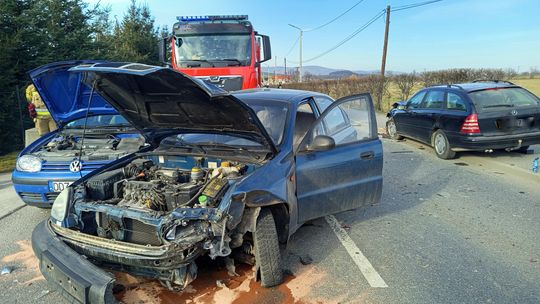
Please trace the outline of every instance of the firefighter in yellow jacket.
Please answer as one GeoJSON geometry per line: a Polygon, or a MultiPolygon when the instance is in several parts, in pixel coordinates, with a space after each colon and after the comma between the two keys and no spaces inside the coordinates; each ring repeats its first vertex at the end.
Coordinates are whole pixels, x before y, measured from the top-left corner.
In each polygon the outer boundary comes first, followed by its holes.
{"type": "Polygon", "coordinates": [[[40,136],[55,130],[57,129],[57,127],[49,112],[38,93],[33,84],[30,84],[26,89],[26,98],[28,102],[28,108],[30,116],[33,120],[40,136]]]}

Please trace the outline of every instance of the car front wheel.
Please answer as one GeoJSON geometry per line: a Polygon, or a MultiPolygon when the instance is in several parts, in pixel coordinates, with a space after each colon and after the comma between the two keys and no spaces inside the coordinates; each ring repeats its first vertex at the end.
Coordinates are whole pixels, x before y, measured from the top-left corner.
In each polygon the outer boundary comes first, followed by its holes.
{"type": "Polygon", "coordinates": [[[444,159],[451,159],[455,158],[456,152],[452,151],[449,143],[447,138],[445,134],[442,130],[437,130],[433,135],[432,140],[433,146],[436,154],[439,158],[444,159]]]}
{"type": "Polygon", "coordinates": [[[387,133],[390,138],[396,140],[402,140],[403,138],[402,136],[398,135],[397,130],[397,128],[394,120],[392,119],[386,123],[386,125],[387,133]]]}
{"type": "Polygon", "coordinates": [[[283,279],[280,250],[275,222],[271,210],[262,208],[257,219],[256,228],[255,232],[253,234],[254,247],[255,251],[256,267],[259,272],[262,286],[265,287],[270,287],[275,286],[281,283],[283,279]]]}

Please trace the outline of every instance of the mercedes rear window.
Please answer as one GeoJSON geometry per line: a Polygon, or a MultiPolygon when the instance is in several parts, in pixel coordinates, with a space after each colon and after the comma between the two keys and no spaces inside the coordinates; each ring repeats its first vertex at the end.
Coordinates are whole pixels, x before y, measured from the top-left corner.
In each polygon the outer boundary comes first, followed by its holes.
{"type": "Polygon", "coordinates": [[[522,88],[511,87],[513,88],[495,88],[471,92],[469,95],[474,104],[477,111],[480,112],[497,111],[506,108],[533,106],[540,106],[540,99],[533,94],[522,88]]]}

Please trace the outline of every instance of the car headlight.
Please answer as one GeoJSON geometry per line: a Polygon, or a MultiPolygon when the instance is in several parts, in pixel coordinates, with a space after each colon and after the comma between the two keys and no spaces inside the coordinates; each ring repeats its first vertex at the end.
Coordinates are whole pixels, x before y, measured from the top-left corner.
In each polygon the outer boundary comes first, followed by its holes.
{"type": "Polygon", "coordinates": [[[31,155],[23,155],[17,159],[16,165],[16,169],[19,171],[28,172],[38,172],[40,171],[42,166],[41,159],[35,156],[31,155]]]}
{"type": "Polygon", "coordinates": [[[69,205],[69,202],[71,198],[72,188],[68,187],[61,192],[55,200],[52,206],[51,211],[51,217],[56,225],[61,225],[61,222],[66,218],[69,205]]]}

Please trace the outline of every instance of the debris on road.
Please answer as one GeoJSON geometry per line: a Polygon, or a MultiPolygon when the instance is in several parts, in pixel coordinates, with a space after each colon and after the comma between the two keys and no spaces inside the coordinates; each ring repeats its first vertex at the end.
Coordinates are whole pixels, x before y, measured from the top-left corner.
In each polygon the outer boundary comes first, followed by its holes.
{"type": "Polygon", "coordinates": [[[220,280],[216,280],[216,286],[220,288],[226,288],[227,286],[220,280]]]}
{"type": "Polygon", "coordinates": [[[14,269],[14,267],[10,266],[6,266],[4,267],[3,267],[0,274],[2,275],[6,275],[11,273],[14,269]]]}
{"type": "Polygon", "coordinates": [[[22,265],[21,269],[23,269],[22,274],[24,279],[20,280],[21,284],[28,285],[36,281],[43,280],[44,278],[41,274],[39,270],[39,263],[33,252],[31,245],[29,240],[20,240],[15,242],[19,247],[19,251],[15,252],[12,254],[3,257],[1,260],[2,263],[9,264],[22,265]]]}
{"type": "Polygon", "coordinates": [[[50,294],[50,290],[42,290],[41,295],[36,298],[39,299],[40,299],[44,297],[49,294],[50,294]]]}
{"type": "Polygon", "coordinates": [[[236,277],[240,275],[236,273],[235,269],[234,259],[233,259],[229,257],[225,257],[224,259],[225,261],[225,265],[229,276],[236,277]]]}
{"type": "Polygon", "coordinates": [[[310,255],[306,254],[301,254],[303,255],[299,255],[299,259],[301,264],[304,265],[308,265],[312,263],[313,261],[312,257],[310,255]]]}

